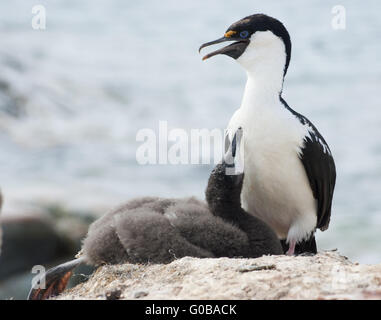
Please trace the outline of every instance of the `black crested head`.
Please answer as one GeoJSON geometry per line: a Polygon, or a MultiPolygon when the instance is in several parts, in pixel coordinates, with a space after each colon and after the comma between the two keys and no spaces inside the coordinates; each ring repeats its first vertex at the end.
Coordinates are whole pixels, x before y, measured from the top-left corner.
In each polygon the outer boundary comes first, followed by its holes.
{"type": "Polygon", "coordinates": [[[285,46],[287,58],[286,57],[285,74],[288,67],[291,55],[291,40],[288,32],[284,25],[278,20],[274,18],[264,14],[253,14],[242,19],[232,24],[227,30],[225,34],[231,31],[236,31],[239,36],[242,37],[250,38],[252,34],[258,31],[270,31],[283,40],[285,46]]]}
{"type": "Polygon", "coordinates": [[[270,31],[281,39],[285,45],[286,57],[286,61],[284,71],[284,75],[286,74],[289,64],[291,56],[291,42],[289,34],[284,25],[278,20],[264,14],[253,14],[242,19],[232,24],[226,31],[223,37],[217,40],[206,43],[201,46],[200,50],[205,47],[214,44],[226,41],[235,41],[233,44],[213,52],[205,56],[203,60],[207,59],[218,54],[224,54],[236,59],[240,57],[249,45],[251,36],[258,31],[270,31]]]}

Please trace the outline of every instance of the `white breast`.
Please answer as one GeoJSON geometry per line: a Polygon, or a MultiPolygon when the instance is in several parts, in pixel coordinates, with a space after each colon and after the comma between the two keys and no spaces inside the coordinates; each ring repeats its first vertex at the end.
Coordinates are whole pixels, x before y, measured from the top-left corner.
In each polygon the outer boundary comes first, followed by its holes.
{"type": "Polygon", "coordinates": [[[298,242],[308,236],[315,229],[317,217],[316,215],[317,205],[312,193],[304,167],[298,155],[303,144],[303,139],[308,133],[308,128],[300,124],[297,118],[288,111],[279,101],[277,105],[272,104],[238,109],[230,121],[228,128],[229,132],[234,132],[239,127],[243,127],[243,153],[245,178],[241,195],[242,205],[245,210],[263,220],[272,227],[280,239],[294,240],[298,242]]]}

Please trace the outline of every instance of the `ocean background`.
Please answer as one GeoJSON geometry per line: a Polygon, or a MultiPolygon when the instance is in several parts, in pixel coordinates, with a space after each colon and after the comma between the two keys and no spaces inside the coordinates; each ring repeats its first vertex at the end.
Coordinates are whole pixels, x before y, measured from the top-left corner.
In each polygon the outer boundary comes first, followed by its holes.
{"type": "Polygon", "coordinates": [[[170,197],[193,196],[203,198],[208,177],[213,165],[139,165],[136,160],[136,133],[145,127],[157,131],[160,120],[167,121],[169,128],[200,129],[225,128],[233,112],[239,107],[245,82],[245,73],[235,61],[223,55],[202,63],[198,50],[202,43],[219,38],[230,24],[247,15],[261,12],[276,17],[286,25],[292,40],[292,57],[285,83],[283,96],[290,106],[311,119],[329,143],[337,165],[337,180],[330,228],[324,233],[317,231],[318,248],[322,250],[336,248],[352,260],[364,263],[381,263],[381,106],[380,100],[381,80],[381,1],[263,1],[246,0],[228,1],[181,1],[65,0],[45,1],[14,0],[0,2],[0,186],[5,197],[4,216],[49,205],[59,205],[69,210],[88,211],[100,214],[133,197],[147,195],[170,197]],[[331,27],[332,7],[339,4],[346,8],[346,30],[335,30],[331,27]],[[32,6],[42,4],[46,9],[46,30],[32,30],[32,6]]]}

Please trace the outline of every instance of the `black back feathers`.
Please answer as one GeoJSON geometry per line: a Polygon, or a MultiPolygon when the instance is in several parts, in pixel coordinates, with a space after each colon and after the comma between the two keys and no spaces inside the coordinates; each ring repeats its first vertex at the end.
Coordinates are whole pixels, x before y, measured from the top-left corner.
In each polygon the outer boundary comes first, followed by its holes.
{"type": "Polygon", "coordinates": [[[298,113],[289,107],[285,101],[281,97],[281,102],[290,112],[296,116],[303,125],[307,125],[310,129],[309,136],[305,136],[304,145],[301,151],[300,158],[306,172],[314,197],[317,201],[318,206],[317,211],[317,223],[316,227],[323,231],[327,229],[329,225],[331,214],[332,201],[336,179],[336,167],[329,146],[317,129],[306,117],[298,113]]]}

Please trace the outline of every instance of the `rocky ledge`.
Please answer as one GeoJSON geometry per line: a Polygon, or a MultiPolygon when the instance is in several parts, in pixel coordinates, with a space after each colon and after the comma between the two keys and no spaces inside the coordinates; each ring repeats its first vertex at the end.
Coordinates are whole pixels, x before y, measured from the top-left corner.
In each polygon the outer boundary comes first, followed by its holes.
{"type": "Polygon", "coordinates": [[[381,299],[381,264],[375,265],[363,265],[351,262],[345,257],[334,251],[326,251],[313,256],[265,256],[254,259],[232,259],[228,258],[208,259],[202,259],[187,257],[175,261],[166,265],[149,264],[145,265],[123,264],[119,265],[105,265],[97,269],[87,282],[82,283],[71,289],[67,290],[55,299],[381,299]]]}

